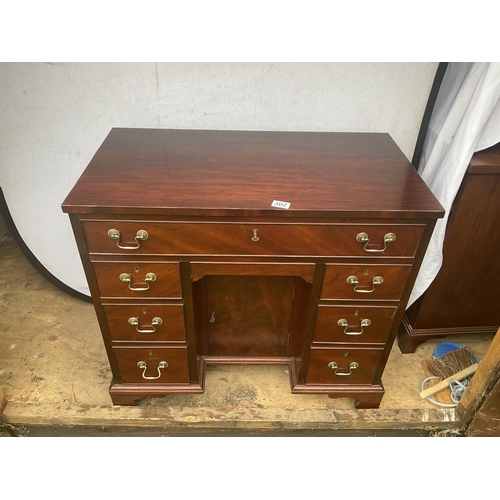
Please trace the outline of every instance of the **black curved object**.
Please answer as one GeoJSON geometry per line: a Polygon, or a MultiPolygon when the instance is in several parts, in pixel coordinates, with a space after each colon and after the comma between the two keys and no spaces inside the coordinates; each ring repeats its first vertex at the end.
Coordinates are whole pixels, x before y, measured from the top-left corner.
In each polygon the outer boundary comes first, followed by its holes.
{"type": "Polygon", "coordinates": [[[91,297],[75,290],[64,283],[57,278],[42,265],[25,243],[18,231],[13,220],[7,205],[2,189],[0,187],[0,212],[10,234],[19,247],[26,258],[41,275],[48,281],[62,291],[74,297],[87,302],[92,302],[91,297]]]}
{"type": "Polygon", "coordinates": [[[441,62],[438,67],[423,117],[416,143],[413,157],[411,162],[415,169],[418,169],[425,140],[435,104],[444,76],[449,63],[447,62],[441,62]]]}

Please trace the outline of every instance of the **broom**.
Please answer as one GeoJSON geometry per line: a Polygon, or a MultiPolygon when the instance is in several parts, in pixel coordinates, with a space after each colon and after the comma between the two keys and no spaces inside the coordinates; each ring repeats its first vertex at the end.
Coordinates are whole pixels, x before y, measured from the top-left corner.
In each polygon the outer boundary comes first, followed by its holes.
{"type": "Polygon", "coordinates": [[[466,346],[461,348],[451,351],[444,355],[431,361],[427,367],[428,371],[434,375],[439,377],[443,380],[437,384],[420,392],[420,397],[424,399],[444,389],[448,388],[451,380],[455,380],[460,381],[474,373],[477,369],[478,365],[471,351],[466,346]]]}

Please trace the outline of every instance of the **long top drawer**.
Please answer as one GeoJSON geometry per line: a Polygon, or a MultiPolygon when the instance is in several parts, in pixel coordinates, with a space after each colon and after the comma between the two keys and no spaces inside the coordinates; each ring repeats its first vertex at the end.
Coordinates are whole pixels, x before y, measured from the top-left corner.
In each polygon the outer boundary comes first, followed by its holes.
{"type": "Polygon", "coordinates": [[[262,223],[162,222],[153,221],[82,221],[90,253],[157,254],[187,255],[191,254],[214,255],[284,255],[392,257],[413,257],[423,230],[423,225],[375,224],[284,224],[262,223]]]}

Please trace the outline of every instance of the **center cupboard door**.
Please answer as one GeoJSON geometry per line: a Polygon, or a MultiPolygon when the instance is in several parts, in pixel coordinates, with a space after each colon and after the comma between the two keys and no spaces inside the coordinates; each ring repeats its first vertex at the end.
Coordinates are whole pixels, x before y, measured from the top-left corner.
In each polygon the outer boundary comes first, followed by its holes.
{"type": "Polygon", "coordinates": [[[302,318],[308,307],[308,290],[314,271],[314,264],[246,263],[193,263],[192,268],[192,276],[194,281],[199,334],[198,340],[201,352],[204,356],[246,358],[277,358],[293,357],[304,329],[302,318]]]}

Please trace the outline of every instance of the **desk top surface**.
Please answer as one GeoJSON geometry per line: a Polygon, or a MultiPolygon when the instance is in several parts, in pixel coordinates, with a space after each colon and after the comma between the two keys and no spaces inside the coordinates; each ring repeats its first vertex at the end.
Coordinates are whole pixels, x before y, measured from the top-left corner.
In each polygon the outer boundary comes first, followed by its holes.
{"type": "Polygon", "coordinates": [[[113,128],[62,205],[64,212],[153,215],[201,216],[360,217],[442,217],[443,209],[389,134],[375,133],[288,132],[143,129],[127,129],[113,128]],[[289,203],[289,209],[271,207],[273,200],[289,203]]]}

